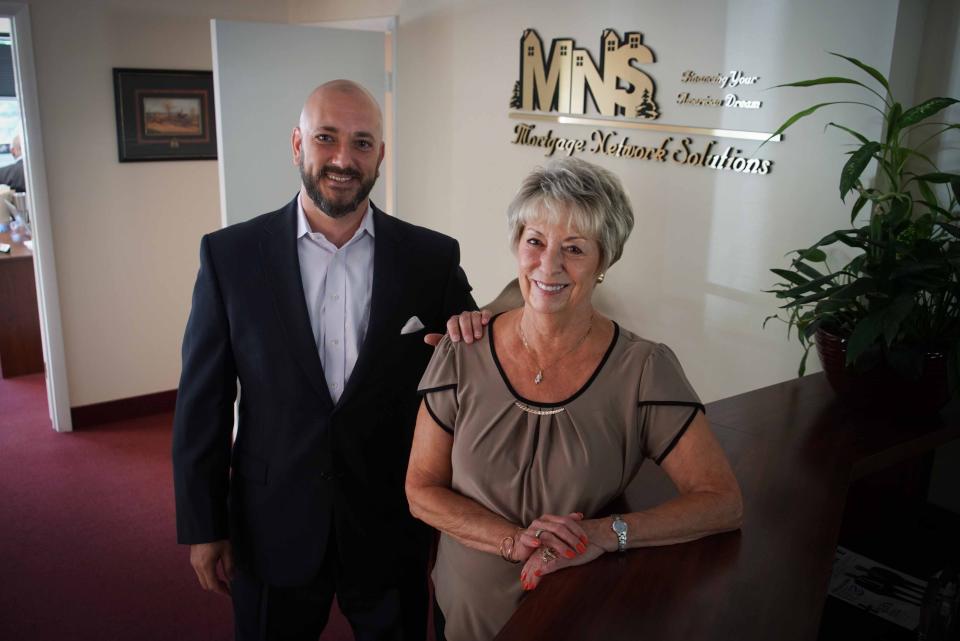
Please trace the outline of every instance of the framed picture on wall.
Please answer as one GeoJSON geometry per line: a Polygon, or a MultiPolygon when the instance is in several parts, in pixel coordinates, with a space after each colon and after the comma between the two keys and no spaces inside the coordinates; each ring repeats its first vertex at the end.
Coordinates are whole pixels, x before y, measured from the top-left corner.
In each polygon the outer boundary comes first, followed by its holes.
{"type": "Polygon", "coordinates": [[[119,162],[216,159],[217,153],[212,72],[205,71],[162,70],[113,68],[119,158],[119,162]]]}

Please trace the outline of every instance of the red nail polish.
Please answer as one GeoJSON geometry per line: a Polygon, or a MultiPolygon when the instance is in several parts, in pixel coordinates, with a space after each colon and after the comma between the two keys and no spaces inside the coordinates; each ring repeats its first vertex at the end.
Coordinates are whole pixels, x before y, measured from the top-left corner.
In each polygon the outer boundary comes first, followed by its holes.
{"type": "Polygon", "coordinates": [[[540,570],[536,570],[534,573],[536,577],[537,576],[538,577],[542,575],[542,572],[540,570]]]}
{"type": "Polygon", "coordinates": [[[588,544],[588,540],[586,536],[585,535],[580,537],[580,540],[582,544],[586,545],[588,544]]]}
{"type": "Polygon", "coordinates": [[[575,553],[570,550],[569,549],[564,552],[564,556],[569,559],[571,559],[575,558],[575,553]]]}
{"type": "Polygon", "coordinates": [[[586,547],[583,543],[579,543],[576,547],[578,553],[582,554],[586,551],[586,547]]]}
{"type": "Polygon", "coordinates": [[[538,539],[535,539],[533,545],[533,547],[539,547],[541,543],[540,542],[538,539]]]}

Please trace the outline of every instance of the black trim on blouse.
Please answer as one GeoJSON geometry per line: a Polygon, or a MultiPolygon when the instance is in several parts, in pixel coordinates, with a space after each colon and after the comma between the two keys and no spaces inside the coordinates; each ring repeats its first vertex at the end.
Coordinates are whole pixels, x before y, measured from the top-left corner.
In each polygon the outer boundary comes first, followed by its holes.
{"type": "Polygon", "coordinates": [[[693,411],[682,427],[661,455],[655,459],[655,463],[659,466],[674,448],[693,421],[699,411],[705,411],[704,407],[700,404],[676,402],[664,402],[660,403],[652,402],[648,402],[649,405],[654,405],[693,406],[693,411]]]}
{"type": "Polygon", "coordinates": [[[685,401],[638,401],[638,407],[651,406],[676,406],[695,407],[706,413],[704,405],[700,403],[685,401]]]}
{"type": "Polygon", "coordinates": [[[420,389],[417,393],[421,396],[425,396],[430,393],[448,390],[451,389],[456,390],[459,385],[455,383],[453,384],[449,384],[443,385],[436,387],[420,389]]]}
{"type": "Polygon", "coordinates": [[[596,369],[584,385],[569,398],[559,402],[550,403],[539,401],[533,401],[520,396],[513,387],[505,373],[496,352],[494,341],[494,325],[496,320],[502,313],[492,317],[488,325],[488,337],[491,354],[498,371],[509,392],[522,403],[533,407],[550,408],[561,407],[571,403],[584,393],[597,377],[607,361],[617,343],[620,333],[619,325],[613,320],[614,333],[610,344],[596,369]]]}
{"type": "Polygon", "coordinates": [[[423,400],[425,406],[429,414],[439,427],[452,436],[454,435],[453,429],[448,426],[439,419],[430,406],[429,402],[428,397],[424,395],[423,400]]]}

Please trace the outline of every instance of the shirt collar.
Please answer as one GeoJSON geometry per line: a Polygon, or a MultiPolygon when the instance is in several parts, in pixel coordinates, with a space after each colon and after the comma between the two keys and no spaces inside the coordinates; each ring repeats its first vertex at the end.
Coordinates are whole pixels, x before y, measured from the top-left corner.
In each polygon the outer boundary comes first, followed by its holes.
{"type": "MultiPolygon", "coordinates": [[[[298,194],[297,201],[297,240],[313,232],[307,219],[300,199],[302,194],[298,194]]],[[[375,238],[372,207],[368,200],[368,206],[360,226],[348,243],[354,239],[359,237],[365,232],[375,238]]]]}

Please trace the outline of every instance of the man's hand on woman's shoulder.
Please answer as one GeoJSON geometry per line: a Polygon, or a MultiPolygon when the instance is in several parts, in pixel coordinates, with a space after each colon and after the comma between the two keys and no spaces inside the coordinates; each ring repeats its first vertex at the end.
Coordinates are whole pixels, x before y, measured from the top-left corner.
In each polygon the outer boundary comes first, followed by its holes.
{"type": "MultiPolygon", "coordinates": [[[[458,342],[462,341],[469,344],[482,338],[486,327],[492,316],[491,310],[485,309],[478,311],[465,311],[457,315],[452,316],[447,322],[447,333],[453,342],[458,342]]],[[[442,340],[443,334],[435,333],[429,333],[424,336],[424,342],[434,347],[442,340]]]]}

